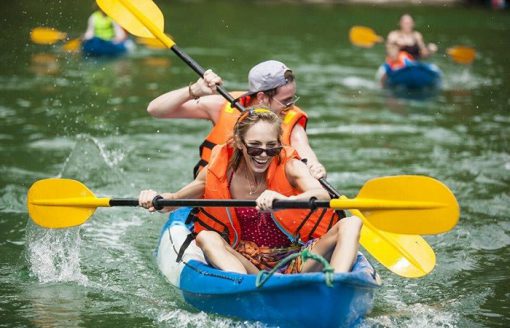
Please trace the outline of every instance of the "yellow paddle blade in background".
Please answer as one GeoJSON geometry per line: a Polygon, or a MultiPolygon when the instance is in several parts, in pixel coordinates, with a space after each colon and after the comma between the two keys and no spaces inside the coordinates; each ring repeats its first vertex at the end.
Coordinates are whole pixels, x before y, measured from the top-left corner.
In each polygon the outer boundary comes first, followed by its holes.
{"type": "Polygon", "coordinates": [[[375,45],[375,43],[379,43],[385,41],[382,37],[376,34],[374,30],[368,27],[362,26],[353,26],[349,31],[349,39],[352,44],[359,47],[369,48],[375,45]]]}
{"type": "Polygon", "coordinates": [[[460,214],[459,206],[455,197],[448,187],[438,180],[424,176],[401,175],[377,178],[367,181],[361,189],[356,199],[373,199],[382,203],[377,210],[365,209],[363,213],[373,226],[382,230],[405,234],[435,234],[449,231],[457,224],[460,214]],[[383,204],[398,204],[399,202],[403,204],[402,208],[388,209],[384,210],[383,204]],[[410,206],[406,208],[405,204],[413,202],[433,205],[420,207],[410,206]]]}
{"type": "Polygon", "coordinates": [[[153,1],[149,0],[96,0],[99,7],[109,16],[130,33],[138,37],[151,38],[157,37],[167,48],[171,48],[175,43],[168,36],[164,34],[164,17],[161,11],[153,1]]]}
{"type": "Polygon", "coordinates": [[[471,64],[474,60],[476,57],[476,52],[474,48],[463,46],[455,46],[457,47],[452,47],[447,49],[447,54],[455,61],[462,64],[471,64]]]}
{"type": "Polygon", "coordinates": [[[76,52],[80,50],[81,46],[81,41],[79,38],[75,38],[65,43],[62,47],[62,49],[68,52],[76,52]]]}
{"type": "Polygon", "coordinates": [[[109,205],[109,199],[101,198],[96,198],[92,192],[86,186],[75,180],[67,179],[53,178],[36,181],[30,188],[28,192],[27,203],[29,214],[35,223],[43,227],[50,228],[64,228],[76,226],[83,224],[95,211],[96,207],[100,206],[104,207],[109,205]],[[73,204],[65,207],[65,202],[73,204]],[[60,200],[65,200],[63,206],[60,200]],[[82,206],[78,206],[77,203],[82,203],[82,206]]]}
{"type": "Polygon", "coordinates": [[[59,31],[53,28],[42,27],[38,27],[31,30],[30,37],[33,43],[50,45],[62,40],[64,40],[67,36],[67,34],[59,31]]]}

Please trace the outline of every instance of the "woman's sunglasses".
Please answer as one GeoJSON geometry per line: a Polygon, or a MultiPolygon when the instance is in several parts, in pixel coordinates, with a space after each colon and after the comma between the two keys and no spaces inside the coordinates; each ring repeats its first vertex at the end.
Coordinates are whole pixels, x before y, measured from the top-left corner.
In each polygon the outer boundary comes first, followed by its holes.
{"type": "Polygon", "coordinates": [[[250,156],[258,156],[265,152],[269,157],[273,157],[279,154],[281,151],[283,147],[282,146],[270,148],[266,148],[254,147],[249,146],[243,141],[244,146],[246,147],[247,153],[250,156]]]}

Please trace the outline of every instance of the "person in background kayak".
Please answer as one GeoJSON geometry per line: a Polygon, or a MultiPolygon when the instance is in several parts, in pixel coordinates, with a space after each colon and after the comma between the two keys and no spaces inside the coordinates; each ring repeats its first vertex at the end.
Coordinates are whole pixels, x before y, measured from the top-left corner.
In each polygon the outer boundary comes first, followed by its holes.
{"type": "Polygon", "coordinates": [[[128,35],[124,29],[116,23],[114,21],[95,5],[96,11],[89,17],[86,31],[84,35],[84,40],[89,40],[93,38],[98,38],[105,41],[110,41],[114,43],[121,43],[125,41],[128,37],[128,35]]]}
{"type": "MultiPolygon", "coordinates": [[[[326,170],[310,147],[306,131],[307,115],[295,105],[299,97],[296,97],[296,83],[294,73],[283,63],[272,59],[255,65],[250,71],[248,76],[249,86],[248,92],[235,92],[231,95],[238,98],[244,107],[257,106],[266,106],[283,118],[283,144],[293,146],[302,158],[306,158],[308,167],[313,176],[318,179],[326,176],[326,170]]],[[[227,142],[232,133],[232,129],[240,113],[237,109],[233,107],[221,96],[216,93],[216,87],[223,83],[221,78],[211,70],[207,70],[203,77],[185,87],[165,93],[151,101],[147,109],[153,117],[166,118],[206,119],[212,122],[213,128],[200,147],[200,160],[194,168],[194,177],[208,163],[212,148],[216,145],[227,142]]]]}
{"type": "MultiPolygon", "coordinates": [[[[281,119],[270,110],[258,108],[247,111],[240,116],[234,127],[234,135],[228,144],[215,146],[209,163],[199,174],[195,180],[175,193],[164,193],[160,195],[152,190],[143,190],[139,197],[139,205],[151,211],[155,211],[153,204],[154,198],[171,199],[256,199],[257,208],[201,208],[194,220],[194,232],[197,246],[202,249],[206,258],[211,265],[222,270],[243,273],[256,273],[261,269],[269,270],[282,259],[305,248],[328,259],[336,272],[349,272],[354,262],[359,246],[359,238],[362,222],[357,216],[340,219],[333,209],[293,209],[273,211],[273,200],[293,200],[330,200],[329,195],[310,173],[293,148],[281,144],[281,119]]],[[[322,266],[316,261],[302,263],[299,257],[281,271],[287,273],[319,271],[322,266]]],[[[172,208],[163,208],[168,212],[172,208]]]]}
{"type": "Polygon", "coordinates": [[[386,61],[390,68],[394,70],[404,67],[413,61],[428,57],[437,51],[437,46],[433,43],[425,44],[421,33],[414,30],[414,21],[411,15],[405,14],[400,17],[400,29],[390,32],[386,40],[387,59],[386,61]]]}

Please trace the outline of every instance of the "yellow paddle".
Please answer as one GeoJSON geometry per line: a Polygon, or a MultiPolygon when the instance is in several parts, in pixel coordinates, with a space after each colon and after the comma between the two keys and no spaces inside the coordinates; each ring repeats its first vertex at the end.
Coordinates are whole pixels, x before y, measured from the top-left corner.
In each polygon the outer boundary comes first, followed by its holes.
{"type": "MultiPolygon", "coordinates": [[[[409,278],[416,278],[424,276],[432,271],[436,262],[435,253],[428,243],[420,235],[399,234],[382,231],[375,228],[365,217],[360,211],[351,209],[351,213],[362,219],[364,223],[360,235],[360,243],[365,249],[369,253],[379,262],[393,272],[401,276],[409,278]]],[[[342,198],[341,194],[328,182],[324,178],[320,178],[320,182],[333,198],[342,198]]]]}
{"type": "MultiPolygon", "coordinates": [[[[68,40],[62,47],[65,51],[72,52],[78,51],[81,46],[81,39],[79,38],[69,39],[67,33],[59,31],[54,28],[44,27],[37,27],[32,30],[30,35],[31,41],[37,44],[51,45],[64,40],[68,40]]],[[[153,49],[167,49],[167,47],[162,43],[160,41],[153,38],[137,38],[136,42],[153,49]]]]}
{"type": "MultiPolygon", "coordinates": [[[[458,205],[454,196],[446,186],[437,180],[422,176],[390,176],[370,180],[363,186],[356,199],[348,199],[344,196],[328,201],[317,201],[277,200],[273,206],[278,209],[301,208],[315,208],[358,209],[363,211],[367,221],[374,226],[391,232],[413,234],[433,234],[446,232],[451,229],[457,224],[459,213],[458,205]]],[[[44,179],[33,184],[28,193],[28,204],[29,212],[34,221],[43,227],[54,228],[62,228],[82,224],[90,217],[96,207],[125,206],[138,206],[138,199],[122,199],[96,198],[92,192],[84,185],[78,181],[67,179],[44,179]]],[[[229,207],[253,207],[257,204],[252,200],[160,200],[155,203],[156,207],[172,206],[229,207]]]]}
{"type": "MultiPolygon", "coordinates": [[[[87,221],[94,212],[97,207],[126,206],[138,206],[138,199],[122,199],[96,198],[92,192],[84,185],[77,181],[66,179],[44,179],[33,184],[28,193],[28,207],[30,216],[38,225],[49,228],[64,228],[80,225],[87,221]]],[[[435,255],[432,249],[421,236],[413,235],[405,235],[382,231],[375,228],[371,221],[371,217],[365,217],[360,211],[351,209],[352,214],[359,216],[364,222],[360,240],[361,245],[377,260],[393,272],[403,277],[414,278],[423,276],[431,272],[435,265],[435,255]]],[[[398,190],[405,182],[409,189],[421,188],[423,185],[438,184],[435,188],[426,187],[426,191],[433,191],[443,190],[444,186],[436,180],[430,178],[418,176],[395,176],[375,179],[368,181],[359,193],[370,195],[371,191],[380,187],[389,188],[395,186],[398,190]]],[[[158,205],[178,206],[255,206],[254,201],[234,200],[166,200],[158,205]]],[[[404,196],[400,199],[401,204],[395,206],[386,204],[380,209],[373,205],[367,206],[364,199],[355,199],[351,200],[341,197],[350,208],[354,206],[359,202],[359,208],[369,208],[363,212],[373,213],[382,212],[382,217],[386,216],[390,221],[399,216],[404,196]]],[[[416,221],[413,215],[426,211],[430,211],[429,206],[430,202],[416,202],[411,200],[407,205],[412,204],[413,210],[406,210],[411,216],[406,215],[405,219],[407,223],[416,221]],[[425,204],[422,209],[419,203],[425,204]]],[[[310,207],[310,202],[301,202],[291,201],[274,205],[278,207],[310,207]]],[[[333,200],[315,205],[328,207],[335,202],[339,205],[341,200],[333,200]]],[[[393,226],[393,230],[408,232],[404,228],[393,226]]],[[[452,201],[450,194],[448,196],[446,202],[452,201]]],[[[449,206],[456,207],[456,201],[449,206]]],[[[425,229],[426,224],[419,223],[425,229]]],[[[382,204],[385,200],[377,200],[382,204]]],[[[451,218],[456,222],[457,218],[451,218]]]]}
{"type": "Polygon", "coordinates": [[[381,43],[384,41],[383,37],[376,34],[374,30],[368,27],[362,26],[353,26],[349,31],[349,38],[350,42],[356,46],[360,47],[369,48],[373,46],[377,43],[381,43]]]}
{"type": "Polygon", "coordinates": [[[31,41],[37,44],[51,45],[64,40],[68,40],[63,46],[64,51],[74,52],[80,50],[81,41],[79,38],[69,39],[67,33],[57,30],[53,28],[45,27],[37,27],[31,30],[30,37],[31,41]]]}
{"type": "Polygon", "coordinates": [[[31,30],[30,37],[33,43],[50,45],[63,40],[67,38],[67,33],[62,32],[57,30],[53,28],[45,27],[38,27],[31,30]]]}
{"type": "MultiPolygon", "coordinates": [[[[369,48],[374,46],[377,43],[382,43],[384,40],[384,38],[376,34],[374,30],[368,27],[362,26],[353,26],[349,31],[349,39],[352,44],[359,47],[369,48]]],[[[462,64],[471,64],[476,57],[476,53],[475,49],[470,47],[464,46],[455,46],[447,49],[447,54],[456,62],[462,64]]]]}
{"type": "Polygon", "coordinates": [[[476,57],[476,52],[474,48],[463,46],[459,46],[455,47],[452,47],[447,49],[447,54],[456,62],[463,64],[471,64],[474,60],[476,57]]]}

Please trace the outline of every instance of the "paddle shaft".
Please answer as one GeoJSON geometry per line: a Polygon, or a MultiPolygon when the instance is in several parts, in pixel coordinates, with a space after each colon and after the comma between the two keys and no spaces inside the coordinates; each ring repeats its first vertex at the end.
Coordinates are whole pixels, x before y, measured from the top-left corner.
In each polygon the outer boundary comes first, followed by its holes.
{"type": "MultiPolygon", "coordinates": [[[[183,207],[187,206],[194,207],[254,207],[257,205],[255,200],[230,200],[208,199],[181,199],[171,200],[157,199],[152,202],[156,208],[168,207],[183,207]]],[[[329,201],[321,201],[314,199],[307,201],[285,200],[275,200],[273,204],[273,208],[278,209],[291,209],[308,208],[312,209],[319,208],[329,208],[330,205],[329,201]]],[[[139,206],[139,203],[137,199],[110,199],[109,204],[111,206],[139,206]]]]}
{"type": "MultiPolygon", "coordinates": [[[[188,55],[183,51],[175,44],[171,48],[172,51],[191,68],[201,77],[203,77],[205,72],[204,68],[202,67],[188,55]]],[[[223,86],[217,86],[218,93],[222,95],[230,104],[236,108],[241,111],[245,111],[245,108],[224,89],[223,86]]]]}
{"type": "MultiPolygon", "coordinates": [[[[329,182],[324,179],[326,178],[320,178],[319,181],[324,188],[330,195],[333,198],[339,198],[341,195],[329,182]]],[[[345,211],[341,210],[338,210],[339,213],[341,218],[347,217],[345,211]]],[[[304,158],[301,160],[306,164],[308,159],[304,158]]]]}

